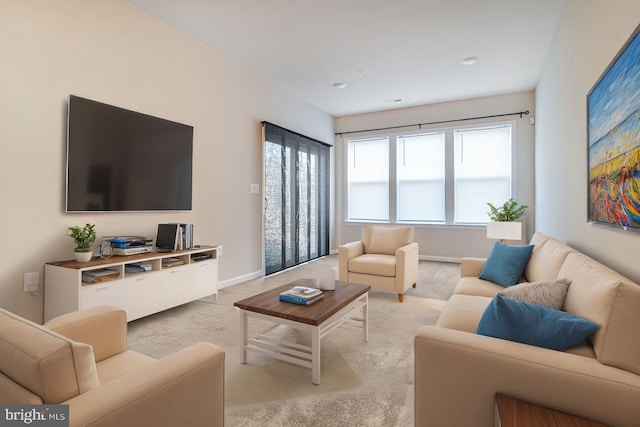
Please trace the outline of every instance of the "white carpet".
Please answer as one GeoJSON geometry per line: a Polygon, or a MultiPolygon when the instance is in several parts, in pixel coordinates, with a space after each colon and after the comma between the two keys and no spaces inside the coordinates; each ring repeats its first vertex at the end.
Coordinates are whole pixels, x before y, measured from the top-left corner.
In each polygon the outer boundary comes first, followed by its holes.
{"type": "MultiPolygon", "coordinates": [[[[337,268],[337,256],[333,255],[282,273],[221,289],[217,301],[212,296],[129,323],[128,342],[130,349],[155,357],[162,357],[188,345],[201,341],[209,341],[225,349],[225,371],[226,426],[413,426],[413,338],[420,325],[435,323],[459,276],[459,264],[421,262],[417,288],[406,294],[404,303],[399,303],[396,295],[374,292],[369,294],[369,343],[363,342],[361,333],[339,328],[322,339],[321,385],[312,385],[310,370],[253,353],[248,353],[248,364],[240,365],[240,317],[232,302],[300,278],[314,277],[337,268]]],[[[270,332],[301,342],[308,340],[294,330],[281,326],[270,332]]],[[[251,320],[249,328],[251,335],[264,331],[271,324],[251,320]]]]}

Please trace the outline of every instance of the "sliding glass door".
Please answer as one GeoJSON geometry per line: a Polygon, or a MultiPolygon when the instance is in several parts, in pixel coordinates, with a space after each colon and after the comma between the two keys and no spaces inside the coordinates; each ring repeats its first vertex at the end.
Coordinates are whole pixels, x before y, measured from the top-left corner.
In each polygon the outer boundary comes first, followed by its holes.
{"type": "Polygon", "coordinates": [[[330,146],[264,121],[264,174],[265,206],[264,219],[265,241],[265,274],[271,274],[327,254],[329,250],[329,160],[330,146]]]}

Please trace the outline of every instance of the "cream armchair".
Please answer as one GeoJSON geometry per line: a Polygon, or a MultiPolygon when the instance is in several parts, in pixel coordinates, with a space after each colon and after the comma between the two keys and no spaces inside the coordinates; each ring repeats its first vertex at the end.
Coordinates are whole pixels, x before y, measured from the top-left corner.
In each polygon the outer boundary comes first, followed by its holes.
{"type": "Polygon", "coordinates": [[[416,286],[418,275],[418,259],[419,251],[418,244],[413,241],[413,227],[376,226],[366,225],[363,229],[362,240],[345,244],[339,247],[339,281],[366,284],[374,290],[398,294],[398,300],[402,302],[405,291],[416,286]]]}
{"type": "Polygon", "coordinates": [[[126,334],[127,324],[125,311],[114,307],[102,306],[79,312],[70,313],[51,320],[43,327],[0,308],[0,404],[40,405],[45,404],[69,405],[69,426],[224,426],[224,351],[211,343],[197,343],[159,360],[126,349],[126,334]]]}

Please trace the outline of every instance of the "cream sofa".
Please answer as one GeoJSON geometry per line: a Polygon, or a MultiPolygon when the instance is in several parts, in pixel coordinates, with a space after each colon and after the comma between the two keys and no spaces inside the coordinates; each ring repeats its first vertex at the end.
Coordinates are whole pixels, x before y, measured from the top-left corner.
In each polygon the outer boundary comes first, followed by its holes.
{"type": "Polygon", "coordinates": [[[70,313],[53,319],[43,327],[0,308],[0,404],[40,405],[45,404],[61,404],[69,406],[70,426],[224,426],[224,351],[211,343],[199,343],[158,360],[126,349],[127,320],[125,312],[114,307],[102,306],[79,312],[70,313]]]}
{"type": "Polygon", "coordinates": [[[529,282],[565,278],[571,281],[564,302],[563,310],[598,324],[601,328],[586,342],[563,351],[557,351],[476,334],[476,329],[486,307],[503,287],[478,278],[485,260],[474,258],[463,258],[461,265],[461,277],[436,326],[421,326],[415,337],[415,426],[484,427],[494,426],[494,399],[496,393],[502,393],[533,403],[597,421],[612,427],[640,427],[640,287],[614,271],[553,238],[537,232],[530,243],[535,245],[522,279],[529,282]]]}

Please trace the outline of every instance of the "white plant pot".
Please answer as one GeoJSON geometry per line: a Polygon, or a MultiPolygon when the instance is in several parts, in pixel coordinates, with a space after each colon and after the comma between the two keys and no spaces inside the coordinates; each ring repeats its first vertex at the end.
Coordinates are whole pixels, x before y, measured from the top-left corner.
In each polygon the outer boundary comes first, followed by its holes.
{"type": "Polygon", "coordinates": [[[74,251],[76,261],[79,262],[87,262],[91,260],[93,253],[93,251],[83,252],[76,252],[74,251]]]}
{"type": "Polygon", "coordinates": [[[487,223],[487,238],[492,239],[509,240],[513,240],[518,241],[522,240],[522,228],[523,230],[522,222],[509,222],[505,221],[503,222],[491,222],[487,223]]]}

